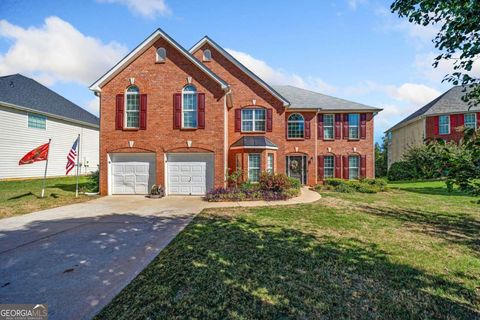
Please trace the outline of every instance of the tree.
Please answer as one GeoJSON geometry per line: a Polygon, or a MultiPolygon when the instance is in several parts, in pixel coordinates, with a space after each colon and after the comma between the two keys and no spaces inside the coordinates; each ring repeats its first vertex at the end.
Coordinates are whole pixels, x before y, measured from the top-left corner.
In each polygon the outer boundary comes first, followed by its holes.
{"type": "Polygon", "coordinates": [[[440,30],[437,35],[433,40],[434,46],[442,52],[435,59],[433,66],[437,67],[442,60],[448,60],[453,61],[453,73],[445,75],[444,81],[450,82],[456,85],[460,84],[466,87],[470,87],[473,90],[468,90],[463,98],[468,101],[471,107],[480,102],[480,78],[472,73],[472,68],[475,61],[479,59],[480,55],[480,1],[476,0],[396,0],[391,6],[392,12],[396,13],[401,17],[407,17],[410,22],[425,26],[433,24],[437,24],[441,26],[440,30]]]}
{"type": "Polygon", "coordinates": [[[447,186],[450,191],[456,186],[461,190],[476,196],[480,196],[480,129],[476,130],[472,129],[464,129],[464,138],[460,141],[459,145],[455,147],[451,144],[440,142],[431,145],[430,148],[441,156],[442,165],[446,173],[446,179],[447,186]]]}
{"type": "Polygon", "coordinates": [[[378,177],[385,177],[387,174],[388,163],[387,152],[388,141],[386,136],[384,136],[382,140],[382,144],[377,143],[379,142],[375,143],[375,176],[378,177]]]}

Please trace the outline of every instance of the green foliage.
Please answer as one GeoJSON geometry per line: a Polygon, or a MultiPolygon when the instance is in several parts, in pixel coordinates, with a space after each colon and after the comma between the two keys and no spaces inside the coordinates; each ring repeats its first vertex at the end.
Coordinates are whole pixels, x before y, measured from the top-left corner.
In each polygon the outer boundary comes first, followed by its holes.
{"type": "Polygon", "coordinates": [[[387,138],[385,135],[382,140],[382,145],[378,144],[380,143],[375,143],[375,173],[376,177],[385,177],[387,176],[388,164],[388,160],[387,149],[388,143],[387,138]]]}
{"type": "Polygon", "coordinates": [[[88,175],[88,182],[86,188],[87,192],[98,192],[99,190],[99,170],[97,170],[88,175]]]}
{"type": "Polygon", "coordinates": [[[242,170],[238,169],[234,171],[233,170],[230,174],[227,169],[226,178],[228,184],[233,186],[236,187],[238,186],[239,180],[240,182],[243,175],[243,174],[242,170]]]}
{"type": "Polygon", "coordinates": [[[399,161],[394,163],[393,163],[388,171],[387,178],[391,181],[395,181],[412,180],[416,178],[417,176],[414,166],[409,163],[410,162],[404,161],[399,161]]]}
{"type": "Polygon", "coordinates": [[[275,173],[261,172],[259,179],[259,185],[261,190],[273,191],[278,192],[282,192],[292,187],[290,178],[286,175],[282,173],[275,173]]]}
{"type": "Polygon", "coordinates": [[[470,101],[471,105],[479,104],[480,100],[480,86],[473,86],[480,83],[480,79],[472,70],[473,65],[480,54],[480,1],[451,0],[447,1],[431,0],[396,0],[391,6],[392,12],[396,12],[399,16],[408,18],[410,22],[424,26],[437,24],[441,26],[437,35],[433,40],[436,48],[440,50],[441,54],[436,57],[433,66],[437,67],[442,60],[446,60],[453,63],[454,73],[445,75],[444,81],[452,82],[455,85],[461,84],[465,86],[470,85],[473,89],[464,96],[464,101],[470,101]]]}
{"type": "Polygon", "coordinates": [[[329,190],[337,192],[346,193],[351,193],[355,192],[364,193],[375,193],[385,191],[387,187],[386,181],[382,179],[374,179],[352,180],[345,180],[333,178],[331,179],[326,179],[323,185],[318,185],[314,188],[318,191],[325,190],[329,190]]]}
{"type": "MultiPolygon", "coordinates": [[[[392,164],[388,172],[387,176],[390,181],[410,180],[417,179],[438,179],[445,175],[442,157],[432,146],[436,145],[440,142],[433,141],[426,145],[421,145],[410,148],[403,156],[403,160],[392,164]]],[[[457,148],[456,144],[452,142],[448,144],[451,149],[457,148]]]]}
{"type": "Polygon", "coordinates": [[[460,190],[476,196],[480,196],[480,128],[476,131],[472,129],[466,129],[464,132],[464,137],[458,146],[454,147],[450,144],[441,142],[431,145],[430,148],[441,156],[442,161],[442,165],[446,173],[446,180],[447,186],[451,191],[456,185],[460,190]]]}

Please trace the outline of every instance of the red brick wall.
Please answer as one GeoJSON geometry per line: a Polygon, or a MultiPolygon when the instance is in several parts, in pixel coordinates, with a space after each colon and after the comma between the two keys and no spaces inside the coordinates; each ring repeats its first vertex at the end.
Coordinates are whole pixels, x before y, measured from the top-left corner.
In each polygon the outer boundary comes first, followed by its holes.
{"type": "MultiPolygon", "coordinates": [[[[457,124],[462,124],[463,120],[459,119],[459,117],[463,117],[463,114],[449,114],[450,118],[450,134],[441,134],[437,133],[435,128],[438,127],[438,116],[428,116],[426,119],[426,139],[442,139],[446,141],[452,141],[459,142],[463,135],[461,130],[463,126],[457,124]],[[455,116],[457,120],[453,119],[455,116]]],[[[477,113],[477,127],[480,127],[480,113],[477,113]]]]}
{"type": "Polygon", "coordinates": [[[224,179],[224,144],[223,140],[224,124],[224,104],[223,91],[218,83],[213,80],[184,56],[162,39],[160,39],[110,81],[101,88],[100,129],[100,194],[107,195],[107,154],[113,152],[143,152],[148,151],[156,153],[156,166],[157,170],[156,183],[164,185],[164,153],[169,152],[194,151],[215,152],[215,185],[222,186],[224,179]],[[183,130],[173,129],[173,93],[179,93],[186,84],[189,76],[199,92],[206,93],[206,122],[205,129],[191,130],[183,130]],[[135,77],[135,85],[139,87],[141,93],[147,94],[148,103],[147,112],[147,129],[131,131],[115,130],[115,98],[117,94],[122,94],[130,84],[129,79],[135,77]],[[159,46],[166,48],[167,58],[165,63],[156,63],[156,50],[159,46]],[[192,149],[186,149],[188,140],[192,140],[192,149]],[[134,148],[129,148],[128,141],[134,141],[134,148]]]}

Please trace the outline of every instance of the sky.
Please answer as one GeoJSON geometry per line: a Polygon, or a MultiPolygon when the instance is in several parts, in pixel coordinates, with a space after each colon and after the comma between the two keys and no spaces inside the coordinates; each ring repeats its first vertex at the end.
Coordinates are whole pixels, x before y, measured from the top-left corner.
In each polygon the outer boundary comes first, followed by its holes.
{"type": "Polygon", "coordinates": [[[445,62],[435,69],[432,64],[437,52],[432,42],[438,30],[438,26],[416,26],[390,12],[389,7],[392,1],[372,0],[279,0],[275,1],[159,0],[41,0],[1,0],[0,5],[0,75],[20,73],[33,78],[94,114],[98,115],[98,100],[87,87],[96,80],[155,30],[160,27],[184,47],[188,49],[205,35],[213,39],[269,84],[288,84],[385,109],[375,117],[375,138],[378,142],[386,130],[451,87],[449,83],[442,83],[443,76],[451,71],[451,65],[445,62]]]}

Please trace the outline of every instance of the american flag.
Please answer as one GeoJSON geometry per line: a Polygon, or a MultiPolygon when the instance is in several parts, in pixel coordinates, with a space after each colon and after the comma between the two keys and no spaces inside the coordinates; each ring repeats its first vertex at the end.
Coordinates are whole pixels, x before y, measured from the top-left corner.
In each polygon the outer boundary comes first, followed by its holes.
{"type": "Polygon", "coordinates": [[[65,168],[66,170],[66,176],[75,166],[75,162],[77,155],[77,147],[79,139],[80,138],[77,138],[71,148],[68,155],[67,156],[67,163],[65,168]]]}

